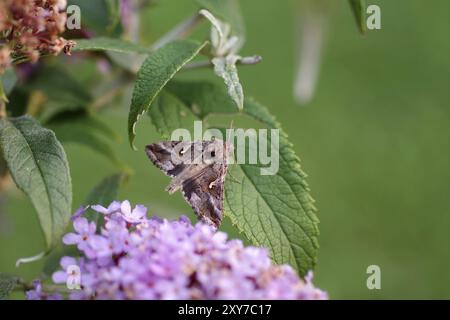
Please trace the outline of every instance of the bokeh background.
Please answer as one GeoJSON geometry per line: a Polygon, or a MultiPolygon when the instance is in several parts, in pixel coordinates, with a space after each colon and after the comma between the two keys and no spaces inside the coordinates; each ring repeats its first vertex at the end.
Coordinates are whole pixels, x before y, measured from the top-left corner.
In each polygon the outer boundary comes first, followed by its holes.
{"type": "MultiPolygon", "coordinates": [[[[302,160],[319,212],[321,223],[319,262],[315,271],[315,282],[335,299],[450,298],[450,139],[450,60],[449,21],[450,2],[443,0],[423,0],[367,1],[382,6],[382,29],[368,32],[364,37],[358,33],[353,16],[345,0],[334,7],[329,24],[328,33],[316,95],[310,104],[300,106],[294,100],[292,90],[296,64],[295,43],[299,35],[295,22],[299,13],[298,1],[241,0],[241,5],[247,28],[247,42],[243,54],[261,54],[265,59],[260,65],[240,68],[241,79],[246,93],[268,106],[284,127],[302,160]],[[366,286],[366,268],[371,264],[380,265],[382,274],[382,290],[368,290],[366,286]]],[[[126,117],[129,101],[125,98],[118,100],[101,115],[123,138],[123,143],[116,146],[118,154],[135,172],[120,193],[120,198],[149,205],[151,213],[171,217],[192,212],[179,193],[171,197],[163,191],[168,179],[148,161],[142,150],[144,144],[160,139],[147,119],[141,122],[138,133],[139,152],[132,151],[126,142],[126,117]]],[[[32,205],[20,192],[12,190],[7,198],[2,198],[0,218],[0,271],[20,274],[30,280],[42,269],[43,261],[15,268],[15,259],[39,253],[45,246],[32,205]]],[[[81,204],[92,187],[108,174],[118,170],[91,150],[78,146],[66,145],[73,178],[74,208],[81,204]]],[[[192,1],[164,0],[142,13],[143,22],[142,39],[149,44],[196,9],[192,1]]],[[[69,64],[68,68],[84,81],[98,81],[95,77],[69,64]]],[[[182,76],[190,78],[213,78],[211,69],[182,76]]],[[[233,237],[238,236],[227,223],[223,228],[230,231],[233,237]]]]}

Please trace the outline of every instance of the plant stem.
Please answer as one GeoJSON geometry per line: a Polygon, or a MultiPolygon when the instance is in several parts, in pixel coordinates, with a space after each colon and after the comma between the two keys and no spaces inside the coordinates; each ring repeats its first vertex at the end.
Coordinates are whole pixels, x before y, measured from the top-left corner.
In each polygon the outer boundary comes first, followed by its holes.
{"type": "Polygon", "coordinates": [[[151,50],[156,50],[160,48],[166,44],[177,39],[181,39],[187,37],[203,20],[203,16],[197,13],[183,21],[158,40],[152,45],[151,50]]]}
{"type": "MultiPolygon", "coordinates": [[[[191,70],[196,69],[214,67],[213,63],[209,60],[205,61],[200,61],[191,63],[186,65],[182,70],[191,70]]],[[[261,56],[254,55],[256,56],[252,56],[244,57],[238,60],[237,65],[241,65],[243,66],[247,65],[251,65],[259,63],[263,60],[261,56]]]]}
{"type": "MultiPolygon", "coordinates": [[[[62,285],[44,284],[42,284],[42,290],[47,293],[56,293],[54,292],[61,293],[69,293],[73,291],[67,288],[62,285]]],[[[33,290],[34,288],[33,284],[26,281],[22,278],[17,278],[17,282],[18,286],[13,290],[18,291],[26,291],[33,290]]]]}

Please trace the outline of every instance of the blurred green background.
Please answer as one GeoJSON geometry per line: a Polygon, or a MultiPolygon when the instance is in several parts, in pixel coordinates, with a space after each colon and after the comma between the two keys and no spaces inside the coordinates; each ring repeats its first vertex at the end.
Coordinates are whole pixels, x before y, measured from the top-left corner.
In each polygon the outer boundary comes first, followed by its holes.
{"type": "MultiPolygon", "coordinates": [[[[450,233],[450,125],[450,43],[448,34],[450,2],[442,0],[367,1],[382,6],[382,30],[371,31],[363,38],[357,31],[353,17],[346,1],[341,1],[332,14],[316,95],[310,105],[300,106],[294,102],[292,89],[295,72],[295,41],[298,36],[295,20],[299,12],[298,1],[241,0],[241,5],[247,28],[247,43],[243,51],[246,55],[259,54],[265,58],[262,64],[240,68],[241,79],[246,93],[269,107],[288,133],[307,173],[321,221],[319,262],[315,271],[315,282],[335,299],[450,298],[450,233]],[[380,265],[382,274],[381,290],[368,290],[366,286],[366,268],[371,264],[380,265]]],[[[149,205],[151,213],[174,217],[191,211],[180,195],[169,196],[163,189],[169,180],[150,164],[142,150],[143,144],[159,140],[148,119],[143,119],[138,130],[138,152],[133,152],[126,142],[126,116],[128,105],[116,101],[118,106],[103,113],[102,117],[123,136],[123,143],[117,146],[118,155],[136,172],[120,193],[120,198],[149,205]]],[[[45,246],[32,205],[19,191],[13,191],[2,202],[0,218],[0,271],[20,274],[29,279],[37,275],[42,266],[42,261],[15,269],[15,259],[39,253],[45,246]]],[[[67,145],[67,151],[72,171],[74,194],[74,208],[81,204],[92,187],[105,176],[118,170],[100,156],[85,147],[67,145]]],[[[149,43],[193,12],[196,6],[190,1],[166,0],[143,12],[143,39],[149,43]]],[[[182,77],[212,78],[212,70],[205,70],[182,77]]]]}

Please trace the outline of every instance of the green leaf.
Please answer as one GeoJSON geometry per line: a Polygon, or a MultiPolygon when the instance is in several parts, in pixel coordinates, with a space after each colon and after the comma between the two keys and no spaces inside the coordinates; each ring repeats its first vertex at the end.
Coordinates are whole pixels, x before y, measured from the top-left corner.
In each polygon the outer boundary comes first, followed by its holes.
{"type": "Polygon", "coordinates": [[[117,134],[104,123],[96,118],[83,113],[73,112],[66,112],[54,118],[48,123],[49,127],[53,130],[60,141],[64,143],[77,143],[86,146],[99,153],[112,162],[112,163],[120,168],[124,168],[125,166],[118,158],[113,149],[105,139],[118,141],[120,138],[117,134]]]}
{"type": "Polygon", "coordinates": [[[228,93],[241,111],[244,106],[244,94],[242,86],[239,79],[236,63],[239,59],[239,57],[235,55],[231,55],[226,57],[220,57],[212,59],[212,63],[214,64],[214,70],[216,74],[224,80],[225,84],[228,89],[228,93]]]}
{"type": "Polygon", "coordinates": [[[0,300],[4,300],[8,298],[18,284],[18,280],[17,277],[16,277],[2,273],[0,273],[0,300]]]}
{"type": "MultiPolygon", "coordinates": [[[[269,129],[279,129],[279,169],[275,175],[261,175],[260,169],[266,167],[261,164],[247,164],[231,165],[229,175],[233,177],[226,180],[225,187],[225,216],[230,218],[232,222],[253,244],[269,248],[274,261],[279,264],[289,263],[302,275],[313,268],[316,262],[318,246],[318,220],[306,180],[306,176],[301,169],[299,158],[295,154],[293,146],[289,141],[287,136],[281,129],[279,124],[266,108],[251,99],[245,99],[243,114],[249,116],[269,129]]],[[[166,88],[179,99],[161,99],[159,108],[165,110],[170,116],[166,119],[172,119],[177,110],[190,110],[199,120],[215,114],[232,113],[240,116],[236,107],[222,88],[211,83],[195,83],[171,82],[166,88]],[[178,106],[180,100],[185,104],[184,108],[178,106]]],[[[158,129],[165,136],[170,135],[172,128],[172,121],[177,125],[181,124],[176,120],[170,120],[170,125],[159,119],[151,119],[158,129]]],[[[150,117],[162,116],[154,111],[149,113],[150,117]]],[[[266,143],[271,146],[270,139],[266,143]]]]}
{"type": "Polygon", "coordinates": [[[168,140],[170,139],[170,135],[176,128],[192,128],[194,121],[198,119],[189,108],[186,107],[184,103],[166,90],[163,90],[153,103],[148,113],[153,124],[164,139],[168,140]]]}
{"type": "Polygon", "coordinates": [[[306,180],[306,176],[301,169],[300,162],[293,149],[293,145],[289,141],[286,134],[281,130],[279,125],[263,106],[251,100],[246,100],[244,112],[272,129],[280,129],[279,154],[279,170],[275,175],[263,176],[260,172],[261,165],[239,165],[231,168],[230,173],[235,179],[228,179],[225,188],[225,211],[233,223],[241,231],[256,245],[267,247],[271,250],[272,258],[279,264],[286,263],[290,264],[303,276],[314,267],[317,259],[318,243],[318,220],[306,180]]]}
{"type": "Polygon", "coordinates": [[[180,81],[172,81],[167,85],[166,89],[173,94],[192,110],[195,115],[201,119],[203,119],[211,114],[234,114],[239,112],[237,106],[229,96],[223,87],[211,82],[203,81],[190,82],[180,81]]]}
{"type": "Polygon", "coordinates": [[[149,50],[136,44],[116,38],[112,38],[100,37],[101,38],[83,39],[75,39],[77,44],[73,49],[74,52],[81,51],[109,51],[123,53],[130,53],[149,54],[150,52],[149,50]]]}
{"type": "Polygon", "coordinates": [[[40,126],[35,120],[27,116],[0,120],[0,146],[11,174],[18,188],[28,195],[36,210],[43,230],[48,250],[59,241],[67,226],[71,214],[72,192],[71,180],[68,162],[63,148],[56,138],[53,132],[40,126]]]}
{"type": "Polygon", "coordinates": [[[366,21],[366,11],[365,13],[366,7],[366,1],[364,0],[349,0],[350,5],[356,20],[359,31],[363,34],[365,34],[367,30],[366,21]]]}
{"type": "Polygon", "coordinates": [[[194,58],[205,46],[208,42],[200,43],[188,40],[180,40],[169,43],[156,51],[146,59],[138,73],[134,88],[128,121],[128,132],[130,144],[134,147],[135,131],[135,127],[138,120],[142,114],[147,112],[150,106],[158,94],[162,89],[175,75],[183,66],[194,58]]]}

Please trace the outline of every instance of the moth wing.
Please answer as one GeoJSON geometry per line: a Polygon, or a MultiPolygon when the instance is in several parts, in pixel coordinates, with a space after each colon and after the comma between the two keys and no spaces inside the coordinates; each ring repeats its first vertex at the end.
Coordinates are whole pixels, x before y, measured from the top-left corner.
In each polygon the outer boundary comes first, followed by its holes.
{"type": "Polygon", "coordinates": [[[180,152],[182,150],[190,148],[190,146],[193,144],[189,142],[175,141],[166,141],[157,143],[147,145],[145,149],[147,155],[152,162],[156,166],[161,170],[168,176],[174,177],[181,173],[187,166],[181,162],[183,161],[176,161],[177,156],[177,151],[180,152]]]}
{"type": "Polygon", "coordinates": [[[191,206],[199,219],[204,222],[217,228],[220,226],[223,216],[224,185],[227,165],[215,163],[205,167],[199,174],[183,182],[181,191],[186,200],[191,206]]]}

